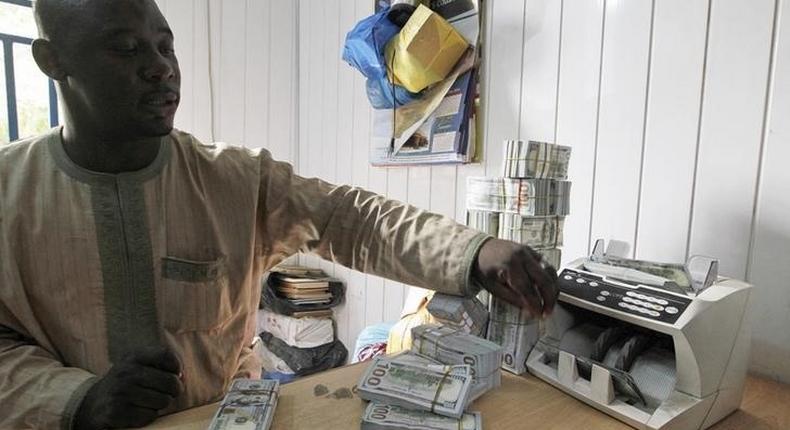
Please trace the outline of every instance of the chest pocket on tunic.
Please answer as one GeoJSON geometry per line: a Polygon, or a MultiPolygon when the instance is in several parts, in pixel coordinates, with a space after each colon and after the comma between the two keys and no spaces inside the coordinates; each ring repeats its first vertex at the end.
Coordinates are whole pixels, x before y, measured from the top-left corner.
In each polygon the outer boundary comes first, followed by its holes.
{"type": "Polygon", "coordinates": [[[232,313],[226,259],[222,258],[212,261],[195,261],[171,257],[163,257],[161,263],[163,309],[162,320],[165,328],[175,333],[194,331],[203,331],[218,328],[231,317],[232,313]]]}

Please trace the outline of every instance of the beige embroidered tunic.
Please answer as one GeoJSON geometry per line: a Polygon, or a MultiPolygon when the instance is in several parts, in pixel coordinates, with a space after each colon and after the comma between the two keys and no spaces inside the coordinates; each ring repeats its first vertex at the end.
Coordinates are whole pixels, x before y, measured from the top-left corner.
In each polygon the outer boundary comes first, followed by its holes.
{"type": "Polygon", "coordinates": [[[156,161],[143,170],[115,175],[92,172],[75,165],[63,150],[60,127],[42,136],[0,147],[0,429],[70,427],[78,405],[93,382],[128,352],[150,345],[166,345],[179,356],[184,365],[185,391],[167,413],[219,400],[233,377],[257,376],[261,369],[251,350],[262,273],[295,252],[312,252],[351,268],[451,294],[473,293],[469,283],[471,262],[486,236],[443,217],[358,189],[295,176],[290,165],[272,160],[268,152],[223,145],[204,145],[188,134],[176,131],[163,139],[156,161]]]}

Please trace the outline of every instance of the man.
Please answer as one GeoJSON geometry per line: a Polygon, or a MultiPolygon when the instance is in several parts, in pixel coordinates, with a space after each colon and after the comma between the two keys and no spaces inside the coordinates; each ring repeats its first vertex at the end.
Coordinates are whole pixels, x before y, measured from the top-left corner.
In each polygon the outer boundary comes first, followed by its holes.
{"type": "Polygon", "coordinates": [[[37,138],[0,147],[0,428],[114,428],[146,425],[159,415],[219,400],[233,377],[257,377],[261,369],[251,350],[261,273],[298,251],[309,251],[352,268],[452,294],[474,294],[474,280],[494,294],[545,317],[556,302],[556,273],[543,269],[536,254],[525,246],[490,238],[447,219],[358,189],[295,176],[290,166],[273,160],[265,150],[258,153],[235,147],[202,145],[188,134],[172,130],[179,99],[180,74],[169,26],[152,0],[38,0],[35,10],[41,36],[33,45],[33,54],[42,71],[58,83],[65,125],[37,138]]]}

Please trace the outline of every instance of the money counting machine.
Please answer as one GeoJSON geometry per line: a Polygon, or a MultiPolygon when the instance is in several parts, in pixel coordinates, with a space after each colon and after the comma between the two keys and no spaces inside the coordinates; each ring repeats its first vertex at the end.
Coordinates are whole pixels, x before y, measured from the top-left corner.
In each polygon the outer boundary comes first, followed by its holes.
{"type": "Polygon", "coordinates": [[[527,358],[527,367],[531,373],[584,402],[639,429],[706,429],[738,408],[741,401],[749,354],[750,332],[746,315],[751,286],[742,282],[718,277],[718,261],[693,256],[686,265],[668,265],[625,259],[612,246],[604,253],[602,240],[598,242],[592,255],[575,261],[559,273],[560,296],[556,311],[545,323],[542,333],[527,358]]]}

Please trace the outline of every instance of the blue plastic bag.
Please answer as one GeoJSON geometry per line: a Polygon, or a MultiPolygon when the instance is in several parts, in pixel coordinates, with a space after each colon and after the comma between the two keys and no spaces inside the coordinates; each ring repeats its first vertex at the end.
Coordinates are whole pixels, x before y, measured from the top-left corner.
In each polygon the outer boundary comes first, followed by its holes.
{"type": "Polygon", "coordinates": [[[342,59],[360,71],[366,78],[375,80],[377,79],[386,78],[387,68],[384,56],[384,47],[401,29],[387,18],[390,8],[385,8],[377,13],[361,21],[347,34],[342,59]]]}
{"type": "Polygon", "coordinates": [[[391,83],[386,76],[380,78],[367,80],[367,96],[373,108],[378,109],[389,109],[405,105],[420,98],[420,93],[412,93],[402,86],[391,83]]]}

